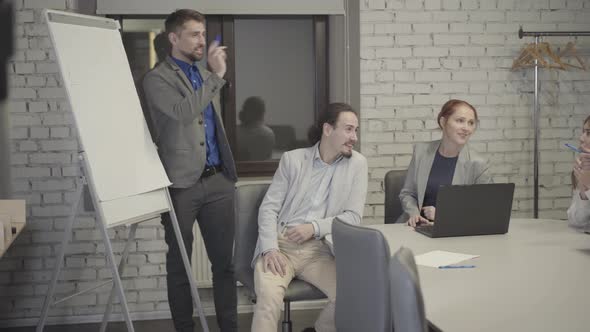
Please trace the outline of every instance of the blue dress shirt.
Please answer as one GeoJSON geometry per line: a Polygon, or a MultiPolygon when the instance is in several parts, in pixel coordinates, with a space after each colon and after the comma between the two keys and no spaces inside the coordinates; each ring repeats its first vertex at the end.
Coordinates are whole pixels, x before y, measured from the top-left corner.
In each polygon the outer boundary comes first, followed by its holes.
{"type": "MultiPolygon", "coordinates": [[[[219,166],[221,163],[221,159],[216,137],[216,122],[215,115],[212,104],[209,103],[204,112],[204,121],[206,144],[206,166],[219,166]]],[[[178,65],[185,74],[193,86],[194,90],[201,88],[203,81],[197,66],[194,64],[190,64],[173,57],[172,58],[178,65]]]]}

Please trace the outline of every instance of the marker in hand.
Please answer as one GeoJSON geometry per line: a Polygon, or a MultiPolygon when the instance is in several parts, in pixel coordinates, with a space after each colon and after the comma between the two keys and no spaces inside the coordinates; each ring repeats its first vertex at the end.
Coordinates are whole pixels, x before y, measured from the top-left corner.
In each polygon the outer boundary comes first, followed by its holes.
{"type": "Polygon", "coordinates": [[[225,53],[226,46],[220,46],[221,39],[221,35],[216,35],[215,39],[211,43],[208,48],[207,55],[207,61],[209,65],[212,70],[219,78],[223,78],[226,73],[227,68],[226,63],[227,54],[225,53]]]}
{"type": "Polygon", "coordinates": [[[222,50],[224,50],[228,47],[221,45],[222,39],[221,35],[217,34],[215,38],[211,44],[212,45],[216,45],[214,46],[222,50]]]}
{"type": "Polygon", "coordinates": [[[572,150],[577,153],[582,153],[582,151],[578,148],[568,143],[563,144],[568,148],[572,150]]]}

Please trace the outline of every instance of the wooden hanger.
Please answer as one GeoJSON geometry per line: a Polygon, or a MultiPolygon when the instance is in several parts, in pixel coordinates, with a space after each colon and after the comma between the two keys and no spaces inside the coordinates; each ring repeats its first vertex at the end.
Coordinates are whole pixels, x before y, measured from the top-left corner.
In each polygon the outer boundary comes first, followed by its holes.
{"type": "Polygon", "coordinates": [[[564,70],[566,69],[566,65],[563,62],[560,57],[553,52],[549,43],[547,42],[543,42],[538,44],[538,48],[540,48],[542,54],[546,54],[552,61],[549,65],[549,68],[556,68],[564,70]]]}
{"type": "Polygon", "coordinates": [[[525,45],[518,58],[513,61],[512,70],[523,68],[534,67],[534,60],[538,60],[538,67],[549,68],[565,69],[566,65],[561,61],[560,57],[553,52],[549,43],[545,42],[537,44],[532,43],[525,45]]]}
{"type": "Polygon", "coordinates": [[[539,60],[539,65],[544,66],[547,64],[542,57],[538,53],[535,48],[534,44],[526,44],[517,58],[513,61],[512,70],[514,70],[522,68],[527,67],[527,64],[533,63],[534,58],[535,59],[539,60]]]}
{"type": "Polygon", "coordinates": [[[574,57],[577,61],[579,64],[579,66],[571,64],[567,62],[564,62],[564,65],[567,66],[584,70],[587,70],[586,64],[583,60],[579,55],[575,47],[574,43],[570,42],[568,42],[563,50],[559,52],[559,56],[560,58],[567,57],[574,57]]]}

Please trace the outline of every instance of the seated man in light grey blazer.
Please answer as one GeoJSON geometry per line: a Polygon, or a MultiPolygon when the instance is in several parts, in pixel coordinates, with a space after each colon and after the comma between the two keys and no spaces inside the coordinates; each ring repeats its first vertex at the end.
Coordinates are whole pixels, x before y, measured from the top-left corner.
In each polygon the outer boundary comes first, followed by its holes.
{"type": "Polygon", "coordinates": [[[328,246],[322,239],[331,232],[332,221],[336,217],[354,225],[361,222],[367,191],[368,171],[366,158],[352,149],[357,140],[358,116],[348,104],[333,103],[319,116],[317,125],[310,130],[309,137],[314,146],[284,153],[269,189],[259,209],[259,235],[253,261],[255,289],[257,299],[251,330],[258,332],[276,332],[285,291],[293,278],[297,277],[315,286],[327,296],[329,301],[316,322],[315,327],[316,331],[335,331],[335,317],[336,271],[334,258],[328,246]]]}
{"type": "Polygon", "coordinates": [[[438,189],[441,185],[456,184],[475,184],[491,182],[488,161],[469,148],[467,142],[476,129],[478,119],[476,109],[467,102],[460,100],[449,100],[443,106],[437,117],[438,124],[442,131],[442,140],[416,144],[406,177],[404,186],[399,195],[404,212],[396,222],[404,222],[413,227],[422,223],[429,223],[435,219],[436,207],[436,200],[438,189]]]}

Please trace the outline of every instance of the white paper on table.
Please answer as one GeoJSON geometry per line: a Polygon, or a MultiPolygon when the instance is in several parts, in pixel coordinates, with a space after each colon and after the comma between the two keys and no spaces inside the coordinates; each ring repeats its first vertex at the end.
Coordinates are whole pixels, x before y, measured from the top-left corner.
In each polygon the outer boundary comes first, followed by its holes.
{"type": "Polygon", "coordinates": [[[419,265],[439,268],[437,267],[444,266],[459,263],[459,262],[479,257],[479,255],[474,255],[458,253],[451,252],[439,250],[435,250],[420,255],[416,255],[415,258],[416,264],[419,265]]]}

